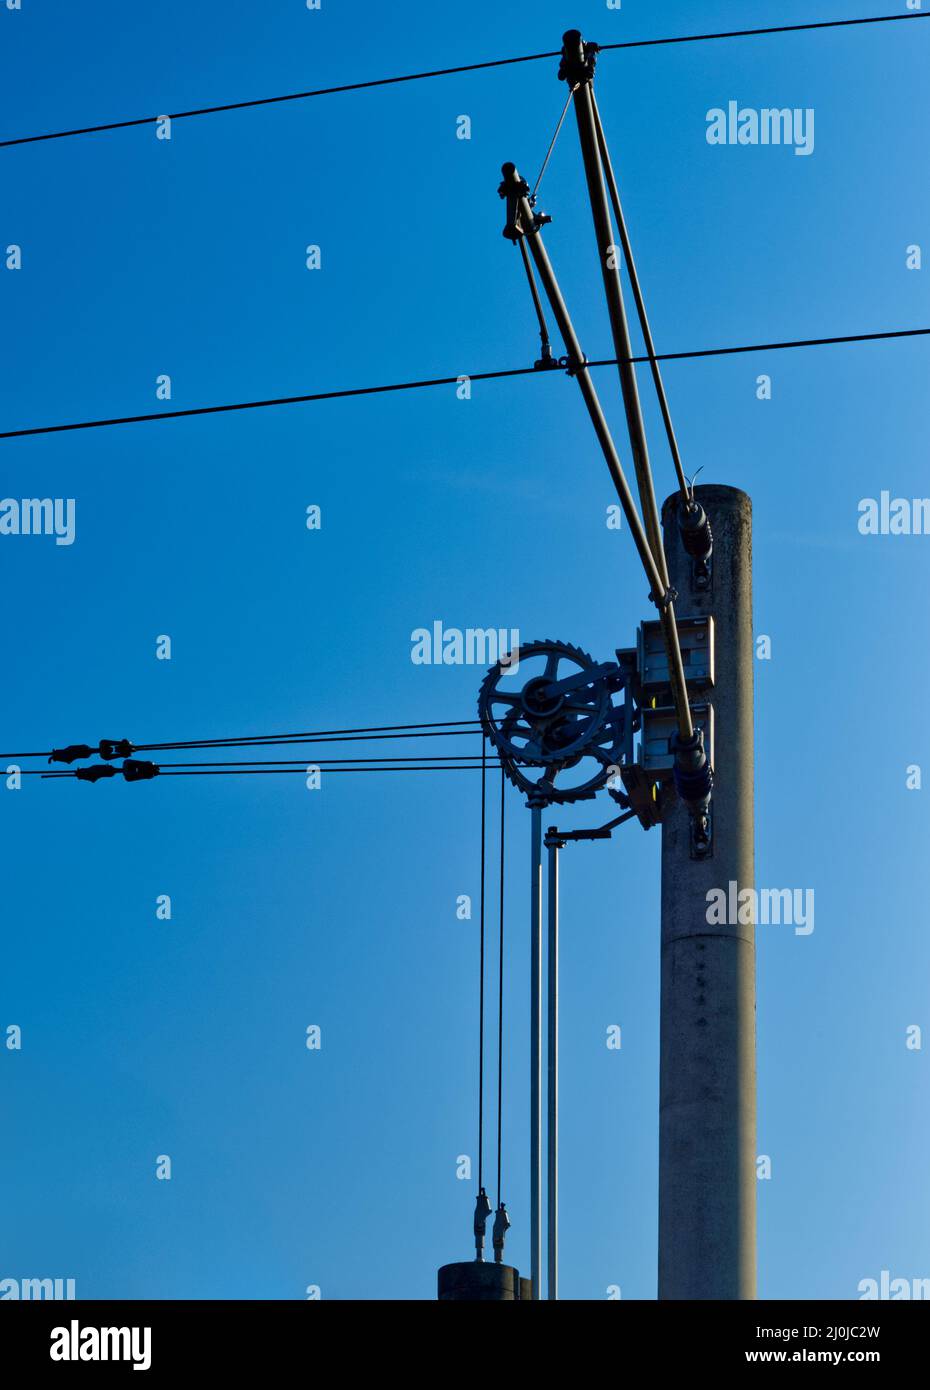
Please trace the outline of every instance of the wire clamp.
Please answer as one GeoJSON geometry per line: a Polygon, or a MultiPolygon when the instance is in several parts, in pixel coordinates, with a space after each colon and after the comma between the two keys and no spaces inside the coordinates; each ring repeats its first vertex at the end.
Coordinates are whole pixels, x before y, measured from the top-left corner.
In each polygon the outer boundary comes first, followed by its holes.
{"type": "Polygon", "coordinates": [[[548,370],[559,369],[561,364],[559,359],[555,358],[552,353],[551,346],[548,341],[543,344],[542,351],[542,356],[534,362],[534,370],[548,370]]]}
{"type": "Polygon", "coordinates": [[[476,1253],[476,1261],[483,1262],[486,1227],[487,1221],[492,1211],[492,1206],[484,1188],[481,1187],[477,1198],[473,1224],[476,1253]]]}
{"type": "Polygon", "coordinates": [[[675,588],[670,586],[663,595],[659,596],[653,591],[650,592],[649,597],[650,601],[663,613],[678,599],[679,595],[675,588]]]}
{"type": "Polygon", "coordinates": [[[105,760],[112,760],[118,758],[129,758],[134,750],[133,744],[127,739],[115,740],[104,739],[100,741],[98,751],[100,757],[105,760]]]}
{"type": "Polygon", "coordinates": [[[516,244],[526,232],[520,220],[520,203],[523,198],[528,198],[530,193],[529,185],[519,174],[514,163],[505,163],[502,167],[503,178],[498,188],[498,195],[507,202],[505,226],[501,235],[516,244]]]}
{"type": "Polygon", "coordinates": [[[506,1234],[512,1224],[505,1204],[501,1202],[495,1214],[492,1236],[495,1263],[499,1264],[503,1262],[504,1247],[506,1234]]]}

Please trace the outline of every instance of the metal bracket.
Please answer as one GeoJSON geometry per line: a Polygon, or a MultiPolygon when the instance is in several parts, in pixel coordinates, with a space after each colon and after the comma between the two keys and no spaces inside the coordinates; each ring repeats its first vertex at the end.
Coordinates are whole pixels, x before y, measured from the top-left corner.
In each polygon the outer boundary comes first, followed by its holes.
{"type": "Polygon", "coordinates": [[[713,857],[713,825],[714,819],[713,802],[701,818],[690,818],[690,857],[694,860],[705,860],[713,857]]]}
{"type": "Polygon", "coordinates": [[[550,827],[546,833],[544,844],[547,849],[564,849],[566,842],[609,840],[614,829],[637,815],[636,811],[631,809],[611,821],[600,827],[588,830],[560,831],[555,827],[550,827]]]}
{"type": "Polygon", "coordinates": [[[693,559],[691,567],[691,589],[695,592],[705,594],[712,590],[713,572],[713,559],[712,555],[705,560],[693,559]]]}

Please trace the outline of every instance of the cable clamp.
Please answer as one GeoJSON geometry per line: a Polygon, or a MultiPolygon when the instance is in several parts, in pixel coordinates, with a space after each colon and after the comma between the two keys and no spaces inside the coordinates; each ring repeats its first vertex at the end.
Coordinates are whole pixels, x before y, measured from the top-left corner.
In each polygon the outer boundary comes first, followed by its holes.
{"type": "Polygon", "coordinates": [[[550,343],[547,340],[542,347],[542,356],[534,362],[534,370],[548,370],[559,369],[560,365],[560,361],[553,356],[550,343]]]}
{"type": "Polygon", "coordinates": [[[650,592],[649,597],[650,601],[663,613],[678,599],[679,595],[675,588],[670,586],[663,595],[657,596],[654,591],[650,592]]]}
{"type": "Polygon", "coordinates": [[[476,1261],[483,1261],[483,1256],[487,1220],[492,1211],[492,1206],[484,1188],[481,1187],[476,1202],[473,1227],[474,1231],[476,1254],[476,1261]]]}
{"type": "Polygon", "coordinates": [[[512,1224],[505,1204],[501,1202],[495,1214],[492,1236],[495,1263],[499,1264],[503,1262],[504,1245],[507,1232],[512,1224]]]}
{"type": "Polygon", "coordinates": [[[134,750],[134,746],[128,739],[114,740],[104,739],[100,741],[98,751],[100,757],[105,760],[112,760],[120,757],[128,758],[134,750]]]}
{"type": "Polygon", "coordinates": [[[581,362],[575,361],[568,356],[564,356],[559,359],[559,366],[563,368],[570,377],[574,377],[581,371],[587,368],[588,360],[587,356],[583,355],[581,362]]]}
{"type": "Polygon", "coordinates": [[[513,163],[507,163],[502,166],[503,179],[498,188],[499,196],[507,202],[505,226],[502,233],[505,238],[516,244],[526,232],[520,221],[520,203],[523,198],[528,198],[530,194],[529,184],[520,176],[513,163]]]}

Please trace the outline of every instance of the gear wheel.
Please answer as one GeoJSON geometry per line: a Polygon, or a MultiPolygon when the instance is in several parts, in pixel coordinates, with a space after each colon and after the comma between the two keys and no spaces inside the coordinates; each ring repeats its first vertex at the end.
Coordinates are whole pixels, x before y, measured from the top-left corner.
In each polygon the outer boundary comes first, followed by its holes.
{"type": "Polygon", "coordinates": [[[611,704],[612,693],[623,685],[618,666],[600,666],[588,653],[569,644],[549,640],[520,645],[518,671],[530,666],[532,672],[520,688],[506,688],[518,672],[500,661],[491,668],[480,688],[478,706],[483,729],[500,755],[506,776],[532,800],[558,804],[593,798],[623,758],[624,710],[611,704]],[[528,773],[529,767],[542,769],[535,781],[528,773]]]}

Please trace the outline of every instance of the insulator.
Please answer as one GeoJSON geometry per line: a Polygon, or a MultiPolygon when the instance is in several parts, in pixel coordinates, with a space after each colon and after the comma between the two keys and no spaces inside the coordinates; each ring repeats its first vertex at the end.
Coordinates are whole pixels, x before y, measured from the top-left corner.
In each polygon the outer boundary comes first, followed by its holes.
{"type": "Polygon", "coordinates": [[[159,772],[159,768],[154,762],[144,760],[125,759],[121,770],[124,777],[127,782],[153,779],[159,772]]]}
{"type": "Polygon", "coordinates": [[[688,505],[679,507],[678,522],[683,547],[688,555],[698,561],[706,561],[710,558],[713,548],[713,539],[710,523],[704,508],[693,498],[688,505]]]}
{"type": "Polygon", "coordinates": [[[713,773],[710,763],[705,759],[704,765],[696,770],[683,769],[676,763],[674,769],[674,782],[679,796],[685,804],[703,809],[710,797],[713,789],[713,773]]]}
{"type": "Polygon", "coordinates": [[[672,743],[675,759],[673,771],[674,783],[679,796],[692,815],[707,811],[713,788],[713,770],[704,748],[703,733],[697,729],[690,740],[685,741],[676,735],[672,743]]]}
{"type": "Polygon", "coordinates": [[[87,745],[71,745],[63,749],[53,749],[48,759],[50,763],[55,761],[69,763],[76,760],[88,758],[94,755],[96,750],[87,745]]]}
{"type": "Polygon", "coordinates": [[[76,769],[74,775],[81,780],[92,782],[117,775],[118,769],[110,764],[95,764],[91,766],[76,769]]]}

